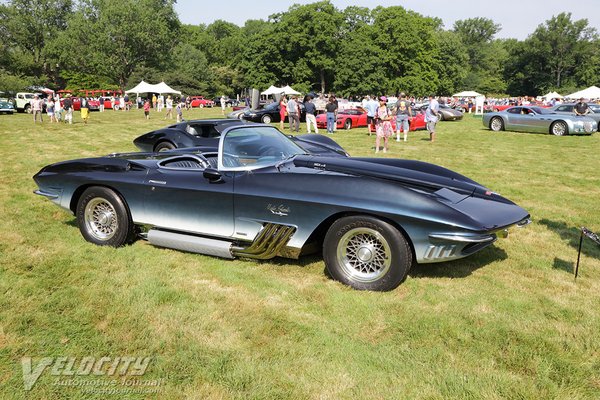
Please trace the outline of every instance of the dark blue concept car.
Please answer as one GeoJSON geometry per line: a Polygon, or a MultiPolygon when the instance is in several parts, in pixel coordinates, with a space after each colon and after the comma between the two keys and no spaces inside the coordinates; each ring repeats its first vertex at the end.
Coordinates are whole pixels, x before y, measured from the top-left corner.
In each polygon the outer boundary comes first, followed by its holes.
{"type": "Polygon", "coordinates": [[[315,155],[270,125],[252,124],[232,124],[221,131],[216,148],[179,149],[158,153],[132,153],[62,162],[46,166],[33,177],[39,188],[36,192],[74,214],[84,239],[99,245],[121,246],[142,238],[157,246],[227,258],[238,257],[268,259],[278,256],[292,258],[321,251],[328,271],[332,277],[357,289],[376,290],[392,290],[403,281],[414,263],[429,263],[460,259],[489,246],[512,225],[522,226],[529,222],[529,212],[468,178],[442,167],[418,161],[394,159],[345,157],[334,151],[315,155]]]}

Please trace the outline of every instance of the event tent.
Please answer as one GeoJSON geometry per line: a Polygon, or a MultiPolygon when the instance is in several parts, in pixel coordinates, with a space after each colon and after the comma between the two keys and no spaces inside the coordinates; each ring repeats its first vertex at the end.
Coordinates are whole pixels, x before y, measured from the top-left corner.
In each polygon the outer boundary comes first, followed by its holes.
{"type": "Polygon", "coordinates": [[[484,95],[474,91],[463,91],[453,95],[453,97],[480,97],[484,95]]]}
{"type": "Polygon", "coordinates": [[[281,94],[283,89],[272,85],[269,88],[262,92],[261,91],[261,95],[266,95],[281,94]]]}
{"type": "Polygon", "coordinates": [[[564,97],[556,92],[551,92],[541,97],[546,100],[553,99],[562,98],[564,97]]]}
{"type": "Polygon", "coordinates": [[[133,93],[137,94],[144,93],[153,93],[164,94],[166,93],[181,94],[181,92],[173,89],[168,86],[164,81],[158,84],[150,84],[142,80],[140,83],[133,88],[125,91],[125,93],[133,93]]]}
{"type": "Polygon", "coordinates": [[[586,99],[596,99],[600,98],[600,89],[596,86],[592,86],[585,89],[565,96],[566,98],[575,99],[583,98],[586,99]]]}
{"type": "Polygon", "coordinates": [[[283,87],[278,87],[271,85],[268,89],[262,92],[261,91],[261,95],[270,95],[283,94],[281,93],[288,95],[299,95],[300,93],[295,90],[288,85],[283,87]]]}

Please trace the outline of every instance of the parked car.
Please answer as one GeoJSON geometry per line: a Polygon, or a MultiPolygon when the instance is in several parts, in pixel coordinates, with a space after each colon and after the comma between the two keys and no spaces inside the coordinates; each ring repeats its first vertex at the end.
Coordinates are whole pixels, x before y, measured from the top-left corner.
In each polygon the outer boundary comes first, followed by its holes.
{"type": "MultiPolygon", "coordinates": [[[[278,102],[274,102],[266,105],[262,109],[254,110],[248,110],[243,114],[242,118],[249,121],[266,123],[267,124],[273,122],[280,122],[281,118],[279,112],[280,107],[278,102]]],[[[305,121],[305,113],[303,104],[299,103],[301,111],[300,121],[305,121]]],[[[284,119],[284,121],[288,121],[287,115],[284,119]]]]}
{"type": "Polygon", "coordinates": [[[31,93],[20,92],[16,94],[14,101],[14,106],[17,112],[23,112],[30,113],[32,112],[31,107],[31,102],[34,98],[35,94],[31,93]]]}
{"type": "MultiPolygon", "coordinates": [[[[208,119],[204,120],[192,120],[168,126],[142,135],[134,140],[134,145],[144,152],[158,152],[167,151],[178,148],[201,147],[217,149],[220,136],[224,129],[234,125],[247,125],[253,123],[237,119],[208,119]]],[[[298,135],[291,138],[311,154],[323,154],[327,153],[332,156],[348,156],[344,149],[331,139],[321,135],[298,135]]]]}
{"type": "MultiPolygon", "coordinates": [[[[228,97],[225,97],[225,103],[226,107],[232,107],[237,105],[238,104],[237,100],[232,99],[228,97]]],[[[221,106],[221,97],[215,97],[213,100],[214,102],[217,106],[221,106]]]]}
{"type": "MultiPolygon", "coordinates": [[[[361,108],[342,110],[338,112],[336,123],[336,129],[349,129],[359,127],[367,127],[367,112],[361,108]]],[[[410,131],[414,131],[422,129],[425,129],[426,125],[423,113],[417,112],[415,116],[410,120],[409,129],[410,131]]],[[[320,129],[326,129],[326,114],[320,114],[316,116],[317,126],[320,129]]],[[[391,122],[394,130],[396,130],[396,120],[394,116],[391,122]]]]}
{"type": "Polygon", "coordinates": [[[213,107],[215,104],[212,100],[208,99],[206,99],[202,96],[190,96],[191,100],[189,105],[193,108],[199,107],[200,108],[209,107],[213,107]]]}
{"type": "MultiPolygon", "coordinates": [[[[564,103],[556,105],[549,110],[551,111],[560,114],[575,115],[574,108],[576,103],[564,103]]],[[[591,111],[586,116],[594,120],[598,125],[598,130],[600,130],[600,105],[598,104],[591,103],[587,105],[591,111]]]]}
{"type": "MultiPolygon", "coordinates": [[[[439,121],[455,121],[463,119],[463,112],[455,109],[445,104],[439,103],[439,121]]],[[[425,103],[415,107],[416,110],[423,112],[429,107],[429,103],[425,103]]]]}
{"type": "Polygon", "coordinates": [[[482,121],[484,126],[494,131],[498,131],[507,130],[529,132],[548,133],[558,136],[573,134],[590,134],[598,130],[598,124],[592,118],[563,114],[558,114],[548,109],[539,107],[519,106],[515,106],[500,112],[495,112],[484,114],[482,121]]]}
{"type": "Polygon", "coordinates": [[[35,192],[75,215],[82,236],[89,242],[104,246],[122,246],[140,237],[157,246],[229,258],[269,259],[278,256],[296,259],[303,255],[321,251],[330,277],[357,289],[372,290],[392,290],[405,279],[413,263],[429,263],[454,260],[468,256],[489,246],[511,226],[522,226],[529,222],[529,213],[514,203],[459,173],[425,162],[384,158],[354,158],[311,155],[271,125],[235,124],[223,129],[217,151],[176,151],[160,153],[133,153],[61,162],[44,167],[33,177],[38,187],[35,192]]]}
{"type": "Polygon", "coordinates": [[[0,101],[0,114],[10,114],[12,115],[15,111],[13,104],[7,101],[0,101]]]}

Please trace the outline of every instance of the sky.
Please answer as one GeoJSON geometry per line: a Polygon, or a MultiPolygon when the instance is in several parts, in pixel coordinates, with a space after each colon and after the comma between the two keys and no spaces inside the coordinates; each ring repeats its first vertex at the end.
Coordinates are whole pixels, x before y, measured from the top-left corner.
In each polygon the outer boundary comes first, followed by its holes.
{"type": "MultiPolygon", "coordinates": [[[[600,31],[600,0],[466,0],[366,0],[331,0],[337,9],[343,9],[351,5],[373,8],[379,5],[386,7],[399,5],[426,16],[442,18],[446,29],[451,29],[456,20],[480,17],[488,18],[501,25],[501,30],[495,38],[515,38],[521,40],[526,39],[538,26],[561,12],[571,12],[572,20],[587,19],[589,25],[600,31]]],[[[287,11],[292,4],[310,4],[316,0],[275,1],[271,0],[178,0],[175,7],[182,23],[195,25],[202,24],[209,24],[219,19],[234,23],[242,27],[247,19],[267,19],[270,14],[287,11]]]]}

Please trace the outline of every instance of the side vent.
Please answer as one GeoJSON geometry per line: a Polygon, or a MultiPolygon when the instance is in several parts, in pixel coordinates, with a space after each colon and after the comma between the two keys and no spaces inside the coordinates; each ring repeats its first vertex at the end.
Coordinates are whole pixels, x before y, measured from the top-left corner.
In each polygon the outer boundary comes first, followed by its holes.
{"type": "Polygon", "coordinates": [[[259,233],[251,245],[245,248],[239,247],[234,247],[231,249],[233,256],[242,257],[257,259],[269,259],[274,258],[287,243],[294,233],[297,228],[289,226],[267,223],[259,233]]]}

